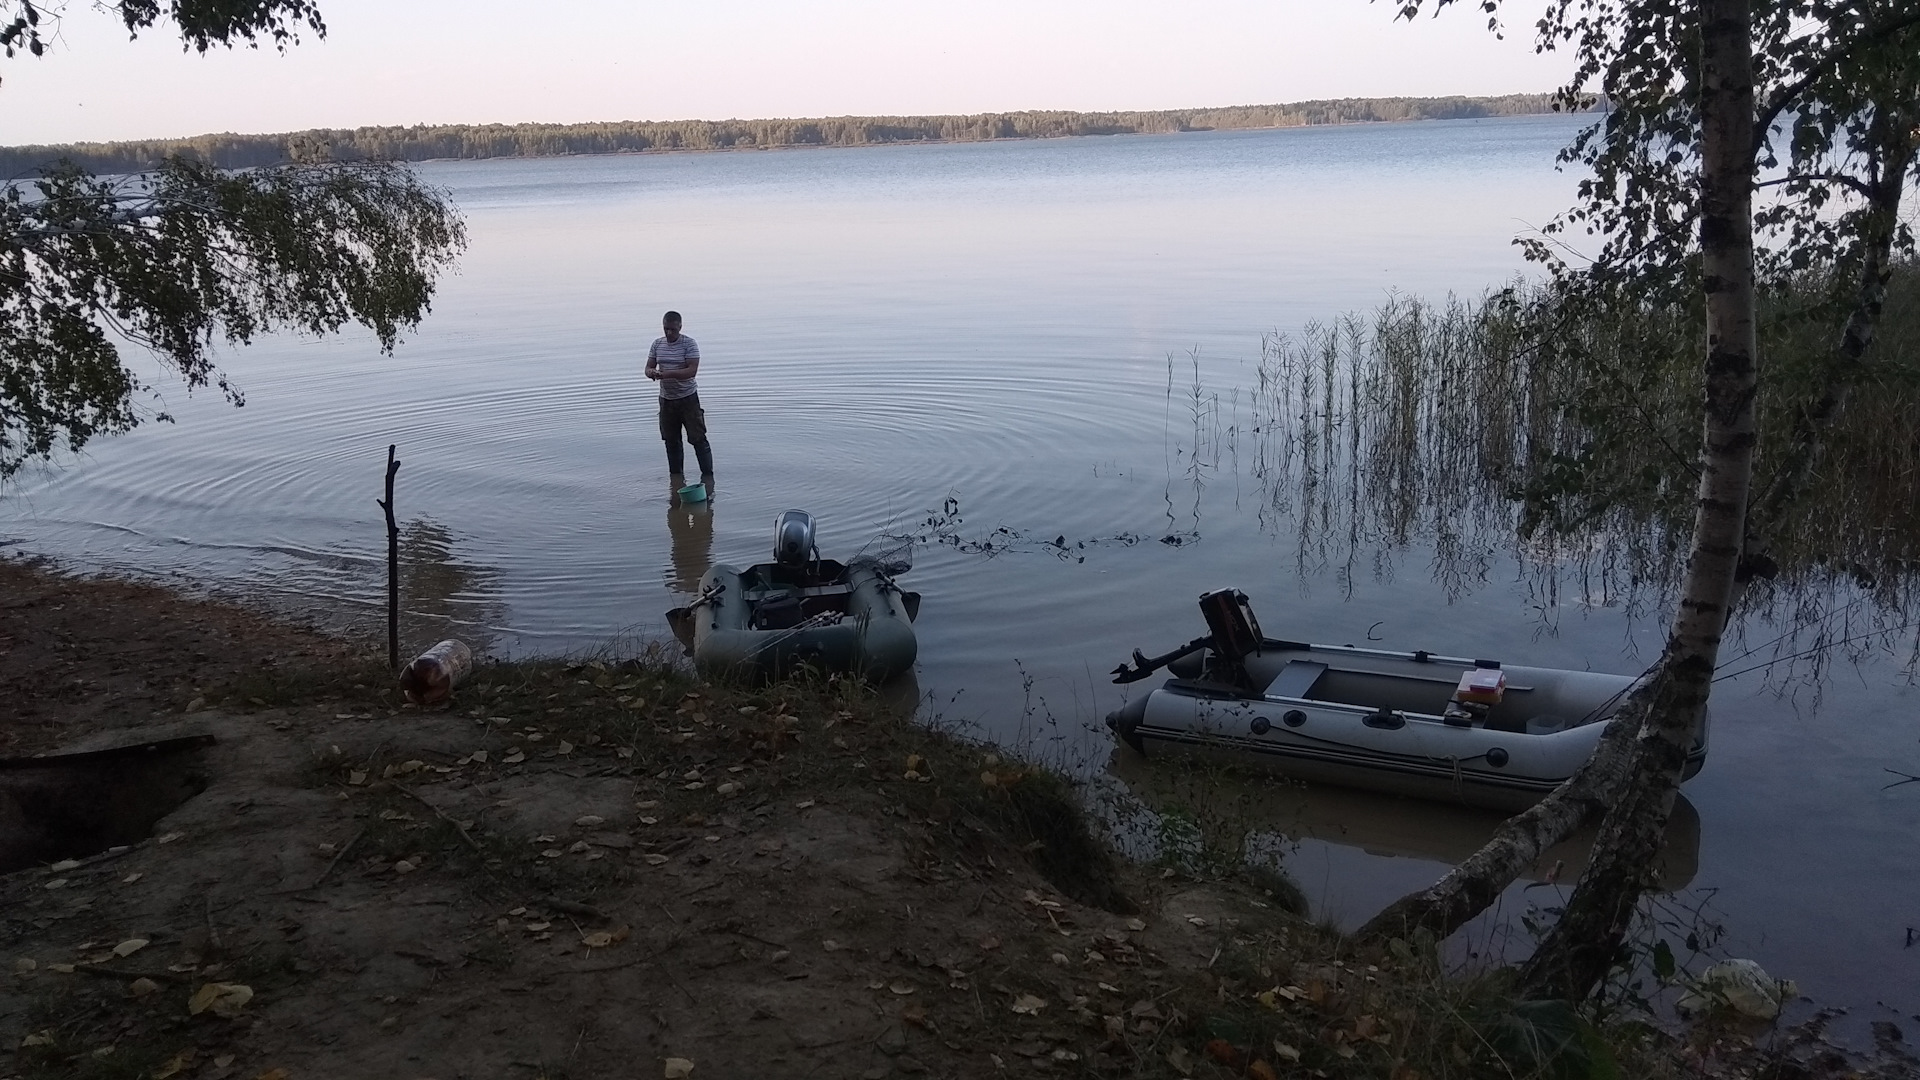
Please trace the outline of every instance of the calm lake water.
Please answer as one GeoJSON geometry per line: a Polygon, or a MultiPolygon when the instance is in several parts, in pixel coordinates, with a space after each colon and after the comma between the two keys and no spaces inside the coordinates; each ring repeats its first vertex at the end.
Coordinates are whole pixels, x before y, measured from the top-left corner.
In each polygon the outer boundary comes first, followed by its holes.
{"type": "MultiPolygon", "coordinates": [[[[399,513],[408,526],[415,604],[500,654],[560,653],[666,633],[664,618],[714,558],[743,564],[766,556],[775,513],[794,505],[817,516],[824,553],[844,558],[886,533],[929,533],[928,516],[958,507],[906,580],[923,593],[918,684],[927,714],[1068,763],[1114,791],[1100,717],[1122,700],[1104,674],[1137,646],[1154,653],[1201,633],[1196,594],[1227,585],[1248,591],[1269,634],[1633,673],[1658,653],[1660,623],[1601,603],[1543,608],[1496,552],[1480,586],[1445,587],[1426,547],[1348,562],[1298,559],[1299,523],[1277,513],[1253,470],[1246,418],[1262,337],[1407,295],[1477,294],[1523,268],[1509,241],[1564,206],[1575,181],[1551,166],[1574,122],[1542,118],[942,146],[428,164],[421,174],[452,191],[468,217],[473,243],[421,332],[385,358],[364,338],[265,341],[225,361],[248,404],[166,388],[173,415],[0,492],[0,542],[84,568],[182,579],[332,621],[368,621],[382,602],[384,531],[376,505],[387,444],[400,445],[399,513]],[[708,511],[673,511],[641,361],[668,307],[682,311],[705,356],[701,380],[721,479],[708,511]]],[[[1776,692],[1758,673],[1719,684],[1708,769],[1688,787],[1699,854],[1669,915],[1724,924],[1720,954],[1752,957],[1815,997],[1870,1018],[1920,1009],[1920,947],[1902,947],[1920,918],[1920,784],[1888,789],[1888,766],[1920,773],[1919,697],[1892,662],[1838,668],[1820,695],[1776,692]]],[[[1323,807],[1289,863],[1319,908],[1350,924],[1433,876],[1480,825],[1420,804],[1323,807]]],[[[1505,910],[1554,901],[1553,889],[1514,890],[1505,910]]]]}

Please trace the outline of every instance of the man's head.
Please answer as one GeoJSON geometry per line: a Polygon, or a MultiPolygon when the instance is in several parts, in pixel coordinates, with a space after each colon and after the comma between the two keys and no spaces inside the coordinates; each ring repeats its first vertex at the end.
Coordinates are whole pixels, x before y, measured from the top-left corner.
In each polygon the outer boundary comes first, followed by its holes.
{"type": "Polygon", "coordinates": [[[676,311],[667,311],[663,317],[662,327],[666,337],[669,341],[677,341],[680,335],[682,324],[682,316],[676,311]]]}

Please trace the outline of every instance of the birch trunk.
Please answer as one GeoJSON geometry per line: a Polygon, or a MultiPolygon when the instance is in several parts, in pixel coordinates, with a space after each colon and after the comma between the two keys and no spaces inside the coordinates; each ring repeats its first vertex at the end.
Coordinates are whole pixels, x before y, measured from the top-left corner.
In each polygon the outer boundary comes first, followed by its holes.
{"type": "Polygon", "coordinates": [[[1660,846],[1688,752],[1703,717],[1743,550],[1756,442],[1756,328],[1752,222],[1754,94],[1750,0],[1700,0],[1702,50],[1700,224],[1707,327],[1700,473],[1692,544],[1680,597],[1646,716],[1640,725],[1630,781],[1606,814],[1595,849],[1563,915],[1522,970],[1523,984],[1536,993],[1577,1000],[1586,997],[1614,966],[1660,846]]]}

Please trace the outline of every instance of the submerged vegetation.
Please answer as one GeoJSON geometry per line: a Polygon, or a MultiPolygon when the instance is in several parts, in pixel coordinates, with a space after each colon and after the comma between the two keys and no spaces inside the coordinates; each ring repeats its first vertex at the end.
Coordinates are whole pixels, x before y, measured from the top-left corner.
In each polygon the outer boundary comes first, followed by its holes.
{"type": "Polygon", "coordinates": [[[607,122],[570,124],[468,124],[368,127],[257,135],[209,134],[191,138],[0,148],[0,174],[18,176],[63,156],[94,172],[138,172],[176,154],[227,168],[258,167],[323,153],[338,161],[462,159],[625,153],[658,150],[706,150],[967,141],[1268,128],[1537,114],[1555,110],[1551,94],[1523,94],[1492,97],[1358,98],[1196,109],[1118,112],[1033,111],[957,115],[607,122]]]}

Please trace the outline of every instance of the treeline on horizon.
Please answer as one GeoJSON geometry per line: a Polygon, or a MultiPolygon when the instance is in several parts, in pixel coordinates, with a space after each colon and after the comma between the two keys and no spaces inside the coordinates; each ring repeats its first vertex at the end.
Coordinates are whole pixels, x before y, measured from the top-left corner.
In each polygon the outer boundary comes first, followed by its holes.
{"type": "Polygon", "coordinates": [[[1216,108],[1123,112],[1034,111],[940,116],[895,116],[705,121],[631,121],[596,123],[386,126],[255,135],[213,134],[177,139],[0,147],[0,175],[20,178],[62,157],[96,174],[147,171],[168,156],[187,156],[224,168],[247,168],[315,158],[412,161],[815,146],[839,146],[1275,128],[1339,124],[1476,118],[1547,113],[1557,109],[1552,94],[1487,96],[1358,98],[1216,108]]]}

